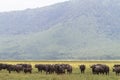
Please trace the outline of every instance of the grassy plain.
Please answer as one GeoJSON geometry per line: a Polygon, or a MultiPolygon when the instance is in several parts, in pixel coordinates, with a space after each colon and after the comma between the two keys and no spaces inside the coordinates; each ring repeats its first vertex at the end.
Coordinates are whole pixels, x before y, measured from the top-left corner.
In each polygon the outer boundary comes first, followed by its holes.
{"type": "Polygon", "coordinates": [[[18,74],[19,73],[13,72],[10,74],[5,70],[0,71],[0,80],[120,80],[120,76],[116,76],[115,73],[112,72],[112,66],[115,64],[120,64],[120,61],[0,61],[0,63],[4,63],[13,64],[23,63],[32,64],[33,70],[32,74],[26,73],[28,74],[25,74],[22,72],[18,74]],[[71,74],[67,74],[61,75],[53,74],[47,75],[44,73],[39,73],[38,74],[37,69],[34,68],[35,63],[36,64],[69,64],[73,66],[73,73],[71,74]],[[110,75],[109,76],[107,75],[108,76],[104,75],[93,75],[91,72],[91,70],[89,66],[93,64],[98,64],[98,63],[102,64],[106,64],[109,65],[110,69],[111,67],[110,71],[110,75]],[[78,65],[80,65],[81,64],[85,64],[87,66],[87,70],[86,70],[85,74],[82,74],[80,73],[78,65]]]}

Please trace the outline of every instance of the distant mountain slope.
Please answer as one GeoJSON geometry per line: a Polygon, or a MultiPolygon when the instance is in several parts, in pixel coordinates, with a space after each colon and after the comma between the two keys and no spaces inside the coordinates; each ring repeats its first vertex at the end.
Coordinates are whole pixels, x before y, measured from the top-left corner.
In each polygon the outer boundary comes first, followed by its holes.
{"type": "Polygon", "coordinates": [[[120,44],[119,46],[120,40],[120,29],[119,25],[120,19],[120,7],[120,1],[118,0],[101,0],[103,1],[97,0],[71,0],[68,2],[66,2],[47,7],[36,9],[27,10],[23,11],[3,13],[0,14],[0,25],[1,23],[0,30],[0,59],[10,59],[31,60],[41,60],[45,59],[50,60],[67,60],[73,60],[83,59],[87,60],[94,59],[101,59],[99,60],[106,59],[108,60],[113,59],[119,59],[120,57],[120,44]]]}
{"type": "Polygon", "coordinates": [[[43,7],[44,8],[29,9],[22,11],[18,11],[10,12],[0,13],[0,21],[1,27],[0,25],[1,31],[0,29],[0,34],[26,34],[42,31],[48,29],[59,22],[63,21],[61,20],[63,19],[61,19],[63,15],[64,17],[64,15],[63,11],[64,13],[67,9],[67,6],[64,6],[68,4],[67,2],[64,2],[64,4],[60,4],[60,3],[53,6],[43,7]]]}

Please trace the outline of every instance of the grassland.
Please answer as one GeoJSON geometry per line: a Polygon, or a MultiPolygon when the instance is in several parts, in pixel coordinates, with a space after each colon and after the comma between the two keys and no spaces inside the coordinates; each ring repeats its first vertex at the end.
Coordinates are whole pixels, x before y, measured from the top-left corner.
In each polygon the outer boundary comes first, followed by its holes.
{"type": "Polygon", "coordinates": [[[120,61],[0,61],[0,63],[4,63],[13,64],[23,63],[32,64],[33,68],[33,73],[31,74],[27,73],[29,74],[24,74],[23,72],[19,73],[19,74],[15,72],[13,72],[10,74],[5,70],[0,71],[0,80],[120,80],[120,76],[116,76],[115,73],[112,72],[112,66],[115,64],[120,64],[120,61]],[[37,69],[34,68],[34,65],[37,64],[63,64],[61,63],[67,64],[65,63],[72,65],[73,67],[73,73],[71,74],[67,74],[61,75],[53,74],[47,75],[44,73],[39,73],[38,74],[37,69]],[[89,67],[90,65],[95,64],[97,63],[110,65],[108,66],[111,68],[109,77],[107,74],[107,76],[105,75],[94,75],[91,73],[91,69],[89,67]],[[85,74],[81,74],[79,70],[78,65],[80,65],[81,64],[85,64],[87,66],[87,70],[86,70],[85,74]]]}

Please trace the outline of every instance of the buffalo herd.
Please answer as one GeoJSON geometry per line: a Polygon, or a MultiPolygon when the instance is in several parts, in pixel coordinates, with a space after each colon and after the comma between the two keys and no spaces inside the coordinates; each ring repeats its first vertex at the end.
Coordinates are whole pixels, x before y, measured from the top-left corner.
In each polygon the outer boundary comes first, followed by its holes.
{"type": "MultiPolygon", "coordinates": [[[[71,74],[73,71],[73,69],[71,65],[67,64],[35,64],[34,68],[35,67],[38,71],[38,72],[43,73],[43,72],[47,74],[55,74],[53,73],[60,74],[71,74]]],[[[22,72],[27,73],[32,73],[32,71],[33,69],[31,64],[14,64],[16,65],[10,64],[6,64],[0,63],[0,71],[2,70],[6,70],[10,73],[13,72],[13,71],[18,73],[22,72]]],[[[109,75],[110,69],[111,68],[107,65],[103,64],[94,64],[90,66],[92,74],[98,74],[96,75],[102,74],[109,75]]],[[[120,73],[120,66],[119,64],[115,64],[112,69],[112,71],[116,73],[116,75],[119,75],[120,73]]],[[[79,69],[82,75],[83,74],[84,74],[86,69],[86,65],[82,64],[83,65],[79,65],[79,69]]]]}
{"type": "Polygon", "coordinates": [[[16,73],[20,73],[22,71],[25,73],[29,73],[27,72],[32,73],[32,65],[30,64],[18,64],[14,65],[10,64],[6,64],[0,63],[0,70],[5,69],[10,73],[13,71],[18,72],[16,73]]]}
{"type": "Polygon", "coordinates": [[[36,64],[35,67],[36,68],[39,70],[37,71],[42,73],[43,71],[47,73],[45,74],[50,74],[54,73],[58,74],[62,74],[66,73],[71,74],[72,72],[72,66],[68,64],[36,64]]]}

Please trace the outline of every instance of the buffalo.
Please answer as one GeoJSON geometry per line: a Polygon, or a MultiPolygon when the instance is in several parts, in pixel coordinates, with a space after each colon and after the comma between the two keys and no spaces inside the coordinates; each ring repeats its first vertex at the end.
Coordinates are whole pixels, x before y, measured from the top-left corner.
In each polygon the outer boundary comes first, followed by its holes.
{"type": "Polygon", "coordinates": [[[82,74],[83,72],[84,74],[86,67],[85,65],[79,65],[79,68],[82,74]]]}
{"type": "Polygon", "coordinates": [[[92,73],[95,74],[104,74],[109,75],[109,66],[102,64],[95,64],[91,66],[92,69],[92,73]]]}
{"type": "Polygon", "coordinates": [[[63,65],[59,64],[55,64],[54,68],[55,66],[55,72],[58,74],[65,74],[65,67],[63,65]]]}
{"type": "Polygon", "coordinates": [[[25,68],[23,69],[24,73],[32,73],[32,68],[25,68]]]}
{"type": "Polygon", "coordinates": [[[16,71],[18,73],[21,71],[23,71],[23,67],[20,65],[14,65],[8,64],[7,67],[7,72],[8,70],[10,74],[12,70],[13,71],[16,71]]]}
{"type": "Polygon", "coordinates": [[[35,67],[36,68],[39,70],[37,71],[42,73],[43,69],[45,72],[45,65],[41,64],[36,64],[35,67]]]}
{"type": "Polygon", "coordinates": [[[5,69],[7,69],[7,64],[0,63],[0,70],[5,69]]]}
{"type": "Polygon", "coordinates": [[[120,65],[114,65],[113,68],[114,66],[113,71],[114,73],[115,71],[116,75],[119,75],[120,73],[120,65]]]}

